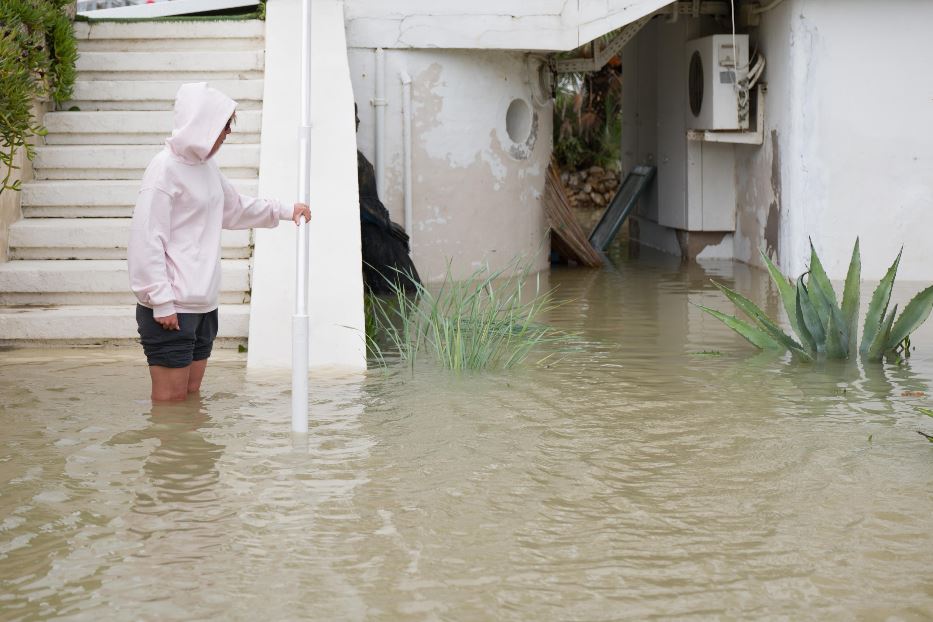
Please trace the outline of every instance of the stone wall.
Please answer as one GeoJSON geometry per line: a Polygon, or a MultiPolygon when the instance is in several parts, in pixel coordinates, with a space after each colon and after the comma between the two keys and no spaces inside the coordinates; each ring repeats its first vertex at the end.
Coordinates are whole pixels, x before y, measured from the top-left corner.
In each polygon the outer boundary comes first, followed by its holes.
{"type": "MultiPolygon", "coordinates": [[[[606,207],[611,201],[622,181],[622,174],[618,168],[609,167],[592,166],[578,171],[562,171],[561,179],[570,204],[578,221],[585,232],[589,233],[601,217],[606,207]]],[[[624,230],[619,232],[624,235],[624,230]]]]}

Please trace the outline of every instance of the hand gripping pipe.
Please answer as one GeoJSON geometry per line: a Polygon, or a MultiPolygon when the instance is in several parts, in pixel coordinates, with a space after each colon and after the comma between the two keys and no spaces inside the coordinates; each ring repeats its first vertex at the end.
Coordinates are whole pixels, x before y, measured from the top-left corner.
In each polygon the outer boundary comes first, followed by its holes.
{"type": "MultiPolygon", "coordinates": [[[[293,316],[292,387],[292,433],[306,434],[308,430],[308,370],[309,348],[308,287],[309,255],[309,245],[308,224],[300,217],[297,239],[296,292],[295,312],[293,316]]],[[[300,104],[298,192],[299,202],[310,205],[310,164],[311,100],[310,96],[311,68],[311,0],[302,0],[300,76],[300,104]]]]}

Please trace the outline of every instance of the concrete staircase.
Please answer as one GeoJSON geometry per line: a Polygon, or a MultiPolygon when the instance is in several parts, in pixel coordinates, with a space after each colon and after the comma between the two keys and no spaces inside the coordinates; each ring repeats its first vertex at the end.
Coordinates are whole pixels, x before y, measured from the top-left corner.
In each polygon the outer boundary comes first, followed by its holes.
{"type": "MultiPolygon", "coordinates": [[[[255,196],[257,188],[264,62],[264,21],[224,21],[75,23],[79,43],[78,78],[72,101],[45,115],[44,123],[49,132],[34,161],[34,180],[23,185],[22,199],[23,218],[10,228],[9,261],[0,265],[0,345],[73,344],[134,341],[137,337],[133,296],[129,289],[125,256],[132,210],[144,169],[171,132],[174,96],[180,83],[205,80],[239,102],[237,124],[217,157],[221,168],[241,192],[255,196]]],[[[230,345],[244,341],[248,333],[250,282],[251,232],[225,230],[222,242],[223,256],[220,343],[230,345]]]]}

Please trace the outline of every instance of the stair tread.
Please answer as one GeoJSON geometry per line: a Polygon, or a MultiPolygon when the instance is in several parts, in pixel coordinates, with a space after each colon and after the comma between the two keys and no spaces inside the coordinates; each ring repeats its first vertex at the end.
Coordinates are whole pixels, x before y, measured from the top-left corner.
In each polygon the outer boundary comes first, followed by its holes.
{"type": "MultiPolygon", "coordinates": [[[[26,314],[70,316],[75,315],[84,315],[93,310],[99,314],[118,316],[126,313],[128,305],[121,305],[37,305],[0,307],[0,315],[22,315],[26,314]]],[[[248,314],[249,308],[249,303],[240,304],[222,304],[217,307],[222,311],[226,311],[230,313],[241,313],[248,314]]]]}
{"type": "MultiPolygon", "coordinates": [[[[21,199],[23,208],[39,206],[44,207],[53,206],[81,210],[101,206],[132,207],[135,203],[141,183],[139,179],[119,180],[36,180],[24,183],[21,199]]],[[[227,178],[239,192],[251,196],[258,195],[258,178],[227,178]]]]}
{"type": "MultiPolygon", "coordinates": [[[[39,177],[46,175],[46,171],[114,171],[127,176],[132,171],[135,178],[135,171],[143,171],[157,154],[164,149],[164,145],[44,145],[36,147],[34,167],[39,177]]],[[[257,143],[225,145],[215,157],[221,169],[257,169],[259,165],[260,147],[257,143]]],[[[98,173],[92,179],[105,176],[98,173]]],[[[67,174],[72,175],[77,174],[72,172],[67,174]]]]}
{"type": "Polygon", "coordinates": [[[192,71],[204,73],[238,71],[262,71],[264,67],[264,50],[260,48],[253,50],[198,51],[195,55],[190,51],[144,51],[140,52],[120,51],[87,51],[80,54],[76,61],[76,70],[94,72],[138,72],[143,71],[165,73],[180,71],[192,71]]]}
{"type": "MultiPolygon", "coordinates": [[[[10,273],[36,271],[63,272],[125,271],[127,267],[127,260],[123,259],[68,260],[30,260],[9,261],[0,264],[0,273],[10,273]]],[[[250,259],[221,259],[223,266],[233,268],[248,269],[250,259]]]]}
{"type": "MultiPolygon", "coordinates": [[[[118,339],[123,340],[138,340],[134,303],[130,302],[122,305],[72,305],[16,306],[0,307],[0,341],[11,343],[55,340],[69,342],[118,339]]],[[[220,318],[218,338],[245,338],[248,334],[250,308],[248,303],[238,304],[221,304],[218,308],[220,318]]]]}
{"type": "Polygon", "coordinates": [[[147,21],[142,20],[129,22],[74,22],[75,37],[80,41],[87,40],[129,39],[198,38],[263,38],[265,33],[265,22],[261,20],[189,21],[147,21]]]}
{"type": "MultiPolygon", "coordinates": [[[[173,126],[174,111],[57,111],[44,114],[44,124],[49,133],[117,133],[140,134],[170,134],[173,126]]],[[[237,121],[233,128],[234,133],[259,133],[261,121],[261,111],[242,111],[237,114],[237,121]]]]}

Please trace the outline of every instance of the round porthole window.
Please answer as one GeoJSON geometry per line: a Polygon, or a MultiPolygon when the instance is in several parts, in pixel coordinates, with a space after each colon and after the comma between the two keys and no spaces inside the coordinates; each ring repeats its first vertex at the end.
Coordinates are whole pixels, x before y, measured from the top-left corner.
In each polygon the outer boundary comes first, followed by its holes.
{"type": "Polygon", "coordinates": [[[691,57],[689,69],[688,87],[690,108],[694,117],[699,117],[702,107],[704,92],[704,74],[702,60],[699,52],[695,50],[691,57]]]}
{"type": "Polygon", "coordinates": [[[514,99],[510,104],[507,110],[506,117],[506,130],[509,137],[513,143],[520,144],[525,143],[530,137],[532,126],[532,110],[528,103],[522,99],[514,99]]]}

